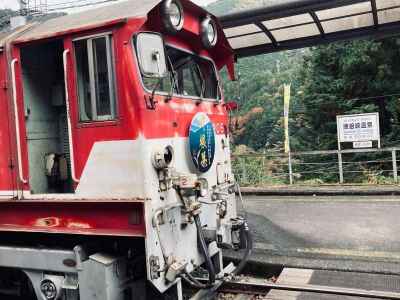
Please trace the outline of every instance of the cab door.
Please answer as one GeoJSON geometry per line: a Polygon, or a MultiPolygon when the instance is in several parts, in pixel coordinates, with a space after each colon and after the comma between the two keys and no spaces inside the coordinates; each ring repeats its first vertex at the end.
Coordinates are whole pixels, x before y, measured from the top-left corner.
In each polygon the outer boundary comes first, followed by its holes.
{"type": "Polygon", "coordinates": [[[0,122],[0,196],[0,200],[5,199],[14,198],[17,192],[16,189],[17,174],[15,171],[17,167],[16,159],[13,155],[11,148],[10,131],[13,127],[11,123],[10,117],[12,114],[12,110],[10,104],[10,97],[11,93],[9,93],[11,86],[7,79],[7,61],[5,52],[0,51],[0,114],[2,117],[2,122],[0,122]]]}
{"type": "Polygon", "coordinates": [[[127,142],[133,138],[131,129],[133,125],[123,121],[121,105],[117,105],[118,101],[116,70],[118,67],[116,61],[117,51],[116,47],[117,41],[114,31],[87,36],[78,37],[66,42],[65,47],[70,51],[72,63],[69,74],[71,79],[69,83],[73,143],[75,151],[76,193],[85,196],[112,197],[112,193],[116,193],[120,190],[128,190],[129,186],[125,186],[125,182],[130,175],[129,160],[132,156],[131,143],[127,142]]]}

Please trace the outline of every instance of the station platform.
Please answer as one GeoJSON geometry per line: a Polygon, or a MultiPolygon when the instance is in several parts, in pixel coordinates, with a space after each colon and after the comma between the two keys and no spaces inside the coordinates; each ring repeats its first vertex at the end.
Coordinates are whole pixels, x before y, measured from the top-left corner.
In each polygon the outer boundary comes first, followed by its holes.
{"type": "Polygon", "coordinates": [[[270,196],[335,196],[344,195],[353,196],[358,195],[362,196],[385,195],[400,195],[400,185],[324,185],[312,186],[294,185],[290,186],[287,185],[283,186],[252,187],[242,187],[241,191],[243,195],[270,196]]]}
{"type": "MultiPolygon", "coordinates": [[[[372,291],[395,292],[400,292],[400,276],[360,273],[340,272],[290,268],[285,268],[277,279],[277,283],[283,284],[302,285],[317,285],[324,286],[367,290],[372,291]]],[[[322,294],[303,292],[272,290],[268,294],[263,300],[344,300],[373,299],[371,298],[367,298],[322,294]]]]}

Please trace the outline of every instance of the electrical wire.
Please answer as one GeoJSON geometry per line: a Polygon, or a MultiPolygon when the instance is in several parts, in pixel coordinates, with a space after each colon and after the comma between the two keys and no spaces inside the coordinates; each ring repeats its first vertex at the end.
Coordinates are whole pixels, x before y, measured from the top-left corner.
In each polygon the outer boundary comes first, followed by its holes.
{"type": "Polygon", "coordinates": [[[52,8],[61,6],[72,5],[79,5],[83,3],[83,2],[87,2],[92,0],[74,0],[76,1],[61,2],[48,4],[47,7],[52,8]]]}
{"type": "Polygon", "coordinates": [[[50,12],[59,11],[61,10],[72,9],[85,7],[89,6],[93,6],[107,3],[119,1],[117,0],[102,0],[104,1],[100,1],[88,3],[78,5],[64,6],[66,7],[56,8],[51,8],[46,11],[50,12]]]}

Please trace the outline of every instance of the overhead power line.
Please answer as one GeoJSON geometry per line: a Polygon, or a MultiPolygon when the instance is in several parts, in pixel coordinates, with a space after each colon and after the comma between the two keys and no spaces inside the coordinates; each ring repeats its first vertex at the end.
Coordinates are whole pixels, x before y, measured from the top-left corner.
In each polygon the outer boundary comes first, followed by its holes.
{"type": "Polygon", "coordinates": [[[110,2],[115,2],[119,0],[104,0],[100,1],[83,3],[80,1],[79,0],[77,4],[73,5],[73,4],[68,5],[59,7],[52,7],[47,10],[47,11],[51,12],[63,10],[68,9],[80,8],[82,7],[93,6],[101,4],[109,3],[110,2]],[[81,2],[80,5],[79,2],[80,2],[81,2]]]}
{"type": "Polygon", "coordinates": [[[97,3],[92,0],[75,0],[71,1],[61,2],[56,3],[52,3],[48,4],[48,7],[51,8],[63,6],[79,5],[84,4],[90,1],[90,3],[97,3]]]}

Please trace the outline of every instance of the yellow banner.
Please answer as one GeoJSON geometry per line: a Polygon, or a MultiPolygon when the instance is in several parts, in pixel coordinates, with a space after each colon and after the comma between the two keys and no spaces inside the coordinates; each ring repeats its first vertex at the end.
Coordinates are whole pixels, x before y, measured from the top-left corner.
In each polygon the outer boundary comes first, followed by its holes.
{"type": "Polygon", "coordinates": [[[285,84],[284,87],[284,120],[285,140],[285,153],[289,153],[290,151],[289,132],[289,110],[290,106],[291,90],[291,86],[285,84]]]}

